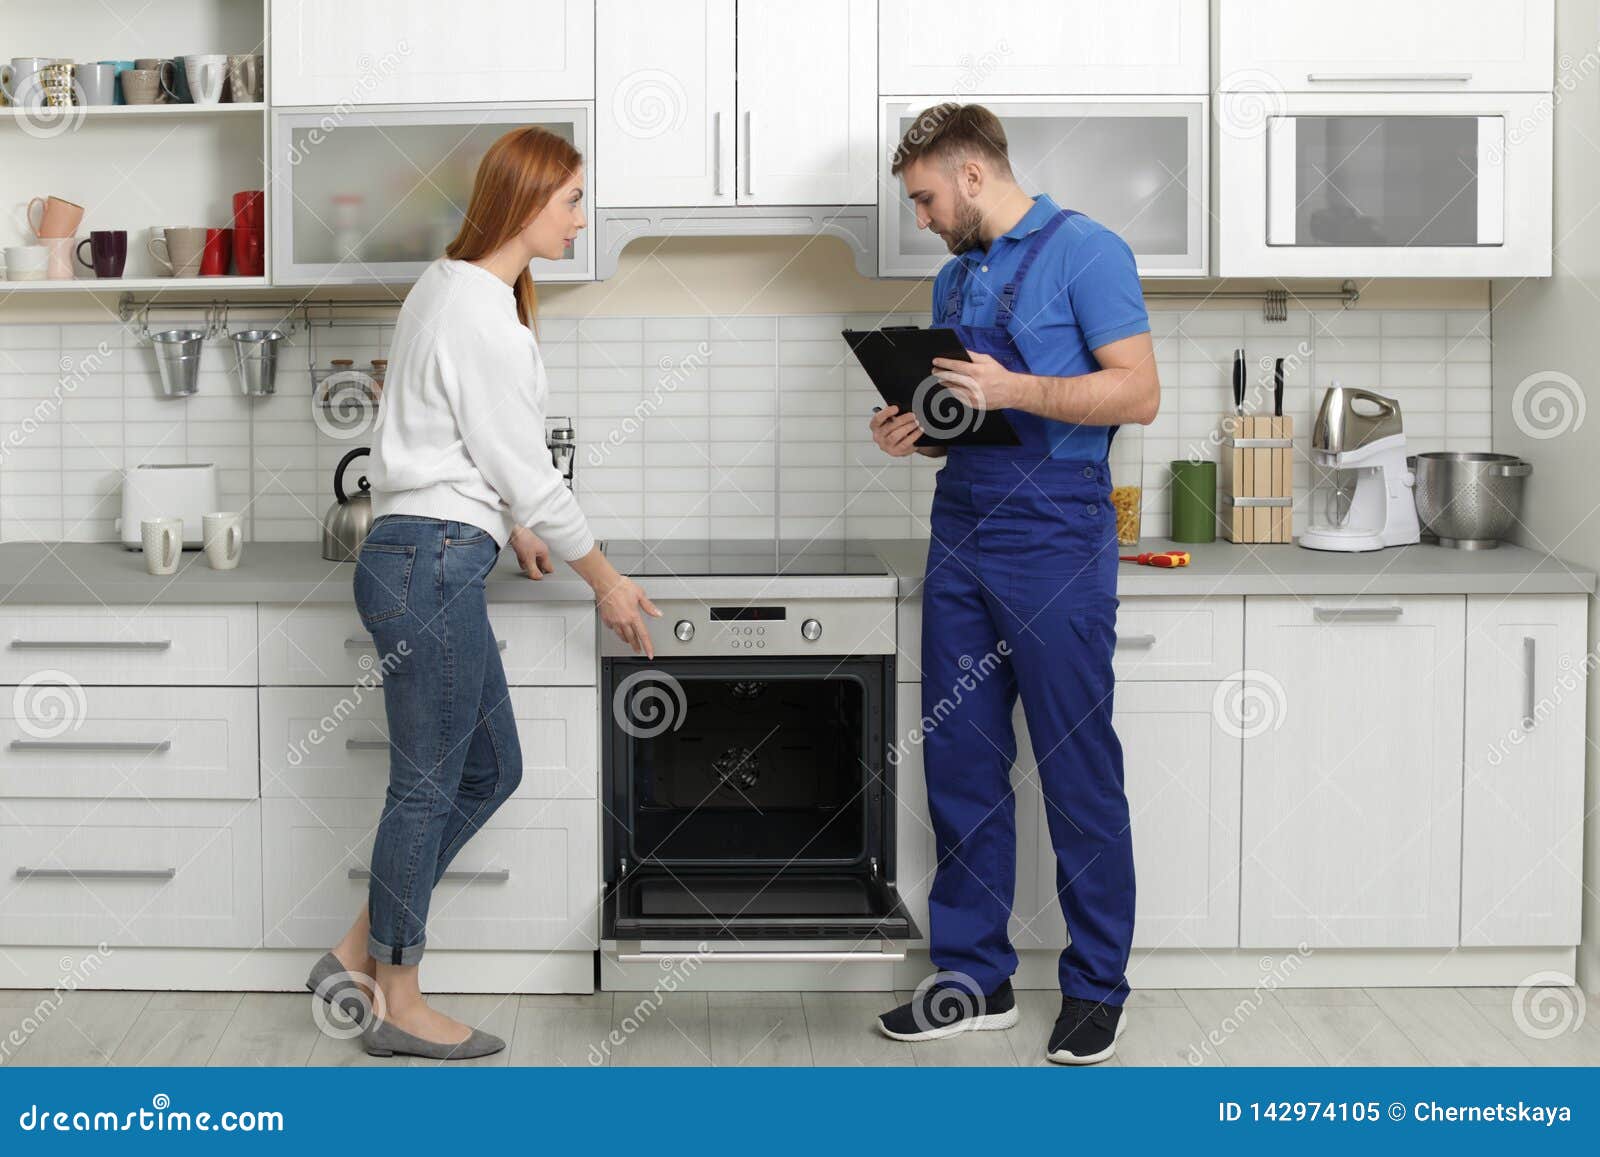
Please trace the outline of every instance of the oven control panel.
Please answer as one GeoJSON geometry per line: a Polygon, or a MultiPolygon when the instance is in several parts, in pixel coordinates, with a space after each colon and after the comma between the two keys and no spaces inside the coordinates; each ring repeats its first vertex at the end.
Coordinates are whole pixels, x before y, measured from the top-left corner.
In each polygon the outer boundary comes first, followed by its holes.
{"type": "MultiPolygon", "coordinates": [[[[655,599],[662,617],[645,619],[657,656],[792,655],[858,655],[894,653],[896,644],[896,600],[872,598],[864,599],[816,599],[794,602],[766,599],[756,601],[655,599]]],[[[629,656],[634,653],[612,632],[600,626],[600,653],[606,657],[629,656]]]]}

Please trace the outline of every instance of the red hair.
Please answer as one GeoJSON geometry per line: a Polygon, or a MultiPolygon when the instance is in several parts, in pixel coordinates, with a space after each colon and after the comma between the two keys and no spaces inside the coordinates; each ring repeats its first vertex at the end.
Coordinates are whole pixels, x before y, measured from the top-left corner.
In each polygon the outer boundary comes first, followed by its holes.
{"type": "MultiPolygon", "coordinates": [[[[542,127],[529,126],[510,130],[494,142],[479,163],[466,215],[456,238],[446,247],[445,256],[458,260],[476,260],[496,251],[524,228],[548,204],[554,193],[582,167],[582,154],[566,140],[542,127]]],[[[530,329],[537,311],[537,298],[530,272],[525,268],[518,273],[514,286],[518,317],[530,329]]]]}

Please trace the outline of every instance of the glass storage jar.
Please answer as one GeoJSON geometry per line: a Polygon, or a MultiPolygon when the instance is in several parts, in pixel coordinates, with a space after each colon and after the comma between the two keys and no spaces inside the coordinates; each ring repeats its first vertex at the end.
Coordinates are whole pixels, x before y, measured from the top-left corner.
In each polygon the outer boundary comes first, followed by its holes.
{"type": "Polygon", "coordinates": [[[1137,424],[1119,426],[1111,441],[1109,455],[1111,501],[1116,513],[1118,542],[1120,546],[1134,546],[1140,541],[1143,505],[1144,441],[1144,426],[1137,424]]]}

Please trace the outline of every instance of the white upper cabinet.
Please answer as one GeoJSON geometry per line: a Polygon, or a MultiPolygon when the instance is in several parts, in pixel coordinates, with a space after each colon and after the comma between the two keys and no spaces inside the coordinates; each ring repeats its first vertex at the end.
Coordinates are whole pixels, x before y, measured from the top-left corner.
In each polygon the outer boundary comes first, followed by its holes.
{"type": "Polygon", "coordinates": [[[963,99],[989,95],[1198,94],[1209,92],[1209,43],[1207,6],[1199,0],[995,0],[979,4],[966,0],[879,0],[879,92],[885,96],[939,92],[957,94],[963,99]]]}
{"type": "Polygon", "coordinates": [[[1553,88],[1554,0],[1344,0],[1338,4],[1288,0],[1216,0],[1218,49],[1217,90],[1302,91],[1345,89],[1541,92],[1553,88]]]}
{"type": "Polygon", "coordinates": [[[876,6],[873,0],[811,0],[807,4],[741,3],[738,10],[739,203],[753,205],[876,204],[876,6]]]}
{"type": "Polygon", "coordinates": [[[277,106],[454,102],[590,100],[594,92],[594,5],[591,0],[361,0],[274,0],[271,6],[270,99],[277,106]]]}
{"type": "Polygon", "coordinates": [[[598,207],[682,206],[734,205],[735,65],[735,0],[668,0],[643,5],[629,0],[599,0],[595,8],[598,40],[594,201],[598,207]]]}

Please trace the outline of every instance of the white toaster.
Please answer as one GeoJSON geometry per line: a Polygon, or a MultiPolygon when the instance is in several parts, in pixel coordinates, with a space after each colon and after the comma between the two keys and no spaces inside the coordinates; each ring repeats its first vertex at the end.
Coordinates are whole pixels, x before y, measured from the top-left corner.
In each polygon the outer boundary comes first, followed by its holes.
{"type": "Polygon", "coordinates": [[[203,544],[202,515],[220,510],[216,467],[214,463],[143,464],[123,473],[121,516],[115,522],[123,544],[127,549],[143,550],[142,522],[147,519],[175,517],[183,520],[183,544],[185,548],[200,548],[203,544]]]}

